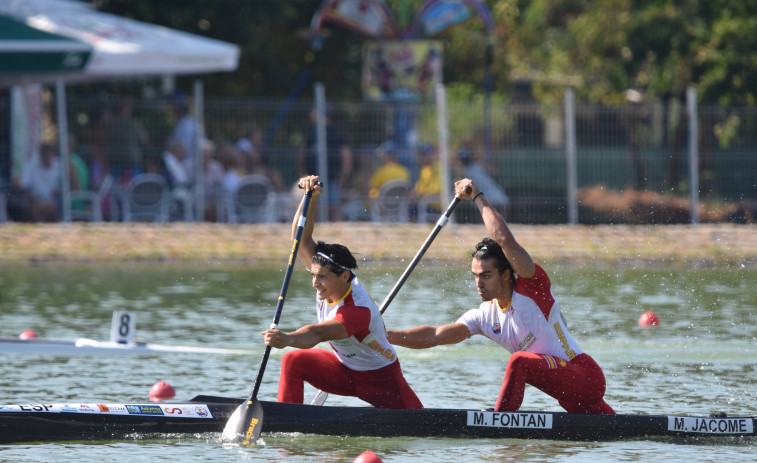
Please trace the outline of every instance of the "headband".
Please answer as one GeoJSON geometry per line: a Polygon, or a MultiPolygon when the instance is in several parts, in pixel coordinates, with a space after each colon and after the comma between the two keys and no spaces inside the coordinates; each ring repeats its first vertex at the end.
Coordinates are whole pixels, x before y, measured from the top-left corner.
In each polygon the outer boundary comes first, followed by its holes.
{"type": "Polygon", "coordinates": [[[317,252],[317,255],[323,257],[333,264],[342,269],[346,271],[348,271],[352,273],[352,270],[336,262],[330,257],[324,253],[320,252],[317,252]]]}

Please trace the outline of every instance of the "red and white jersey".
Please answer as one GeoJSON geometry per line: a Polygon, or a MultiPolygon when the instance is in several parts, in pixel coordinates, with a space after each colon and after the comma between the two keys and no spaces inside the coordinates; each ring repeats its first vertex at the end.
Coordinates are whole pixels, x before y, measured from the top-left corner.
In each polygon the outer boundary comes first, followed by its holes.
{"type": "Polygon", "coordinates": [[[550,280],[545,271],[537,263],[535,275],[529,279],[519,277],[515,286],[510,307],[500,308],[497,300],[484,302],[476,309],[470,309],[456,322],[465,324],[472,335],[479,334],[486,336],[501,345],[510,352],[523,351],[553,356],[567,360],[571,360],[583,352],[567,330],[561,316],[559,306],[552,293],[550,280]]]}
{"type": "Polygon", "coordinates": [[[375,370],[391,364],[397,360],[396,352],[387,339],[385,327],[378,307],[355,276],[352,281],[350,288],[343,298],[332,304],[328,304],[325,300],[317,299],[317,314],[319,322],[335,319],[344,325],[349,335],[346,339],[328,341],[341,363],[352,370],[361,371],[375,370]]]}

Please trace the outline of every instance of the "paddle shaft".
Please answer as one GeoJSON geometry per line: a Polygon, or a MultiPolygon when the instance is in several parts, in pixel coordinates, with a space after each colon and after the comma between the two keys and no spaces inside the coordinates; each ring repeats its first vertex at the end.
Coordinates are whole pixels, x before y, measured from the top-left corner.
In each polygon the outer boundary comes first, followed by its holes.
{"type": "Polygon", "coordinates": [[[444,214],[440,217],[432,231],[402,275],[385,299],[379,308],[382,315],[388,307],[420,260],[426,252],[440,231],[445,226],[454,210],[460,201],[460,197],[455,197],[447,208],[444,214]]]}
{"type": "MultiPolygon", "coordinates": [[[[264,412],[261,404],[257,399],[257,395],[262,382],[262,379],[272,347],[267,345],[256,376],[254,385],[249,399],[240,405],[228,420],[222,434],[222,441],[249,445],[257,441],[262,431],[263,417],[264,412]]],[[[308,211],[311,203],[312,191],[307,191],[304,196],[302,208],[296,230],[293,244],[272,324],[270,329],[275,329],[278,325],[300,243],[306,224],[308,211]]],[[[315,186],[322,186],[322,182],[317,182],[315,186]]]]}
{"type": "MultiPolygon", "coordinates": [[[[290,256],[280,294],[278,300],[274,317],[270,328],[273,329],[277,328],[283,308],[285,297],[287,293],[300,243],[301,238],[306,224],[306,218],[312,197],[312,192],[305,192],[304,201],[290,256]]],[[[260,364],[251,395],[249,401],[251,402],[255,400],[262,382],[263,375],[271,350],[271,346],[266,346],[263,357],[260,364]]]]}
{"type": "MultiPolygon", "coordinates": [[[[443,227],[446,225],[454,210],[460,201],[460,198],[456,196],[449,205],[444,213],[437,222],[434,228],[400,278],[386,297],[379,308],[381,314],[384,313],[407,279],[443,227]]],[[[323,405],[327,397],[327,393],[319,390],[308,403],[312,405],[323,405]]]]}

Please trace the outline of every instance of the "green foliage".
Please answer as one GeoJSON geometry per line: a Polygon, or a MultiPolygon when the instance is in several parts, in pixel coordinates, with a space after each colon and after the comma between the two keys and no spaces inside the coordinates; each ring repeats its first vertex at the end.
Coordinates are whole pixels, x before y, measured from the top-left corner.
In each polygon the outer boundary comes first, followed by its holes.
{"type": "MultiPolygon", "coordinates": [[[[484,116],[483,111],[485,95],[482,89],[470,84],[457,82],[447,85],[447,101],[450,138],[450,143],[453,149],[463,146],[476,150],[482,149],[484,142],[484,116]]],[[[508,111],[506,95],[495,93],[490,98],[492,123],[497,129],[491,134],[493,146],[505,146],[511,142],[516,135],[514,130],[515,124],[512,111],[508,111]]],[[[432,139],[438,133],[436,108],[434,104],[422,105],[419,114],[418,130],[422,139],[432,139]]]]}
{"type": "MultiPolygon", "coordinates": [[[[235,72],[203,75],[206,93],[210,95],[237,96],[285,96],[294,84],[305,64],[304,56],[309,49],[309,43],[299,35],[299,31],[308,28],[316,3],[305,0],[250,1],[242,0],[162,0],[158,2],[150,0],[96,0],[96,6],[100,10],[236,44],[240,47],[239,69],[235,72]]],[[[191,82],[198,76],[189,76],[178,79],[181,88],[191,88],[191,82]]]]}
{"type": "MultiPolygon", "coordinates": [[[[489,38],[480,20],[474,18],[434,38],[444,41],[444,74],[446,84],[461,83],[482,89],[485,81],[485,51],[488,44],[494,45],[494,91],[508,93],[513,81],[531,82],[535,98],[544,104],[560,103],[565,86],[575,86],[578,96],[593,102],[625,104],[625,91],[634,88],[649,98],[682,99],[688,85],[695,85],[702,103],[757,105],[757,2],[740,0],[694,0],[683,2],[668,0],[485,0],[497,24],[497,32],[489,38]]],[[[305,67],[311,44],[303,35],[321,1],[295,0],[161,0],[93,0],[97,9],[237,44],[242,49],[238,71],[203,76],[208,95],[273,97],[278,99],[288,95],[305,67]]],[[[329,34],[314,66],[314,78],[326,83],[329,98],[339,99],[360,97],[362,37],[339,26],[327,25],[329,34]]],[[[385,0],[398,22],[407,26],[424,3],[420,0],[385,0]]],[[[188,88],[193,76],[182,77],[179,83],[188,88]]]]}
{"type": "Polygon", "coordinates": [[[543,101],[556,102],[566,85],[576,85],[578,94],[592,101],[606,103],[623,103],[625,89],[634,88],[652,98],[682,98],[688,85],[697,87],[702,102],[727,104],[738,103],[754,104],[757,73],[755,69],[757,41],[753,32],[757,23],[757,4],[735,0],[677,2],[662,0],[610,0],[601,2],[536,0],[522,2],[519,26],[513,31],[518,47],[513,50],[517,54],[515,74],[527,76],[533,80],[536,97],[543,101]]]}

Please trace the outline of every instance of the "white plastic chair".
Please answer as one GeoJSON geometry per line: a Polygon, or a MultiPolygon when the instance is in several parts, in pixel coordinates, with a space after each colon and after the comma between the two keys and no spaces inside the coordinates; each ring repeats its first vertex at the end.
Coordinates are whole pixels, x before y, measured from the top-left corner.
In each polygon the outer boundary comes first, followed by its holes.
{"type": "Polygon", "coordinates": [[[372,220],[376,222],[383,221],[404,223],[409,221],[409,200],[412,189],[410,181],[396,179],[398,180],[390,180],[380,187],[376,198],[371,202],[371,214],[372,220]]]}
{"type": "Polygon", "coordinates": [[[72,206],[77,202],[83,205],[83,209],[71,209],[71,219],[77,221],[84,221],[101,222],[103,219],[102,210],[103,202],[112,189],[114,181],[113,176],[109,174],[102,179],[98,190],[75,190],[70,192],[70,198],[72,206]]]}
{"type": "Polygon", "coordinates": [[[441,212],[433,212],[428,210],[430,204],[441,204],[441,196],[437,194],[430,194],[428,195],[424,195],[420,197],[417,206],[417,219],[418,223],[433,222],[437,221],[441,215],[441,212]]]}
{"type": "Polygon", "coordinates": [[[136,176],[131,179],[125,188],[123,206],[125,222],[144,221],[151,221],[164,223],[169,221],[169,211],[172,198],[167,181],[162,175],[150,173],[144,173],[136,176]]]}
{"type": "Polygon", "coordinates": [[[169,217],[171,221],[180,221],[191,222],[193,221],[194,213],[193,209],[194,207],[192,191],[186,188],[178,187],[171,190],[171,195],[169,211],[169,217]]]}
{"type": "Polygon", "coordinates": [[[274,187],[268,178],[262,175],[254,174],[242,177],[234,190],[228,197],[228,220],[232,223],[269,223],[276,222],[276,210],[277,196],[274,187]]]}

